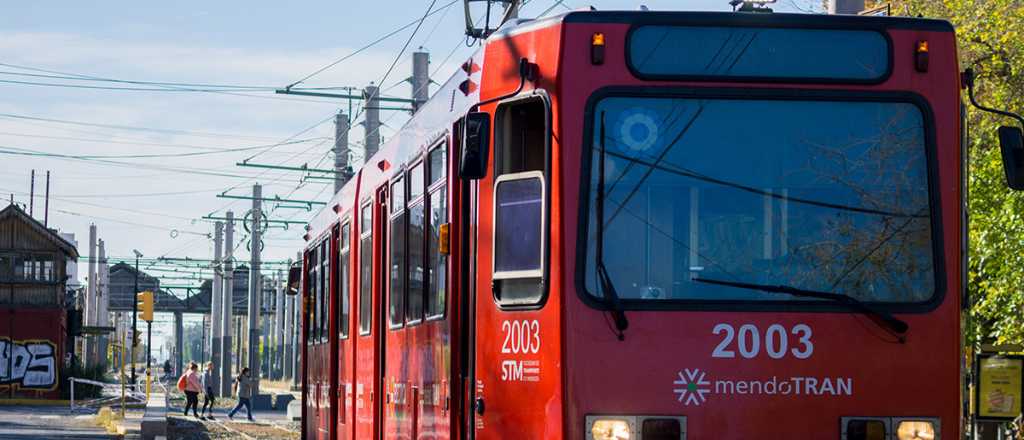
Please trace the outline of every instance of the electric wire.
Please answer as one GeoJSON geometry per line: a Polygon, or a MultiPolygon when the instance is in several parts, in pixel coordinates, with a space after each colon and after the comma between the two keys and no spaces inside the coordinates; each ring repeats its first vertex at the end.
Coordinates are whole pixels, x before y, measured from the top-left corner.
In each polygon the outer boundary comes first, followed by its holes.
{"type": "Polygon", "coordinates": [[[273,140],[273,138],[235,134],[203,132],[192,131],[176,129],[167,129],[150,127],[95,123],[52,118],[48,118],[7,113],[0,113],[0,117],[22,120],[38,121],[70,125],[96,127],[121,130],[150,132],[191,136],[201,137],[222,138],[231,138],[257,140],[273,140]]]}
{"type": "MultiPolygon", "coordinates": [[[[153,146],[158,147],[181,148],[221,152],[243,151],[250,149],[264,148],[269,145],[263,145],[251,147],[218,147],[189,144],[163,143],[139,141],[123,141],[65,136],[42,135],[38,134],[10,132],[0,132],[0,135],[7,136],[26,137],[33,138],[57,140],[69,140],[79,142],[101,143],[108,144],[119,144],[135,146],[153,146]]],[[[330,139],[325,137],[317,137],[303,139],[290,142],[288,144],[309,142],[317,140],[330,139]]]]}
{"type": "MultiPolygon", "coordinates": [[[[289,89],[311,78],[364,51],[412,26],[422,24],[423,18],[415,20],[392,31],[340,58],[322,67],[287,86],[286,89],[289,89]]],[[[459,0],[453,0],[427,15],[432,15],[450,7],[459,2],[459,0]]]]}

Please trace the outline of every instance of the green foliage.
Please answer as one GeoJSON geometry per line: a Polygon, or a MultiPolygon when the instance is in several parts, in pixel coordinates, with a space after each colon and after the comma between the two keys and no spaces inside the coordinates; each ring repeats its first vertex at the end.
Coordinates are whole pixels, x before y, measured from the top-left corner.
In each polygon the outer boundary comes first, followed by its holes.
{"type": "MultiPolygon", "coordinates": [[[[998,125],[1014,125],[1014,121],[970,108],[968,116],[970,130],[969,151],[969,229],[970,251],[968,287],[974,303],[970,311],[972,325],[967,329],[969,342],[1024,343],[1024,193],[1010,191],[1006,185],[996,134],[998,125]]],[[[897,0],[892,2],[894,14],[946,19],[956,26],[960,64],[962,68],[973,68],[977,74],[977,99],[988,106],[1018,112],[1024,110],[1024,0],[897,0]]]]}

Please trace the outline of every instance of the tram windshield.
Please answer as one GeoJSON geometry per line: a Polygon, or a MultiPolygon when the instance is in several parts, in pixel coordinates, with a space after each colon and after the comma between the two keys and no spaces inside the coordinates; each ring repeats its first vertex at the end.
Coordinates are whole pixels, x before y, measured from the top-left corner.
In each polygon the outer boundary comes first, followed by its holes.
{"type": "Polygon", "coordinates": [[[690,97],[607,96],[594,106],[586,203],[588,215],[584,266],[586,291],[600,301],[604,297],[597,274],[596,247],[601,239],[603,263],[619,298],[627,302],[696,300],[731,301],[809,301],[802,298],[699,282],[701,278],[833,292],[868,302],[920,303],[929,301],[936,291],[925,118],[919,106],[908,102],[849,100],[751,99],[699,99],[690,97]],[[600,216],[604,228],[594,227],[600,216]]]}

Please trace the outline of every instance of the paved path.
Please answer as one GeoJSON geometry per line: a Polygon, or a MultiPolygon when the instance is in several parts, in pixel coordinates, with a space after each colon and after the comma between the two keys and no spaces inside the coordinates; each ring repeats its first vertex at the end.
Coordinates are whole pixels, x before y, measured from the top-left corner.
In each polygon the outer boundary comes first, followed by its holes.
{"type": "Polygon", "coordinates": [[[93,415],[71,415],[66,407],[24,406],[0,406],[0,439],[26,439],[83,440],[115,439],[115,436],[110,435],[100,428],[95,427],[90,423],[93,415]]]}

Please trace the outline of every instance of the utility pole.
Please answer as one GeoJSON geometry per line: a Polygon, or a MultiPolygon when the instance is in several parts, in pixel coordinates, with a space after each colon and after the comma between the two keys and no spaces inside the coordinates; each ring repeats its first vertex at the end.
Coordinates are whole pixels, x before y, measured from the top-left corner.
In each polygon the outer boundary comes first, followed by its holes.
{"type": "Polygon", "coordinates": [[[865,0],[830,0],[828,3],[828,14],[856,15],[865,9],[865,0]]]}
{"type": "Polygon", "coordinates": [[[277,366],[273,373],[275,379],[281,379],[283,375],[282,372],[285,361],[284,352],[284,329],[283,325],[284,321],[284,290],[282,287],[283,282],[281,270],[278,270],[275,279],[275,292],[276,296],[275,303],[275,324],[274,328],[275,344],[274,358],[277,366]]]}
{"type": "Polygon", "coordinates": [[[49,203],[50,181],[50,171],[47,169],[46,176],[45,196],[44,201],[44,227],[48,227],[48,209],[49,203]]]}
{"type": "Polygon", "coordinates": [[[416,112],[429,98],[429,53],[424,51],[422,47],[412,54],[413,58],[413,74],[410,80],[412,87],[413,111],[416,112]]]}
{"type": "MultiPolygon", "coordinates": [[[[221,278],[221,265],[223,238],[223,223],[217,220],[214,225],[214,258],[213,267],[214,271],[213,280],[211,287],[211,309],[210,313],[211,333],[210,345],[211,361],[215,368],[220,368],[222,343],[221,326],[222,313],[220,309],[223,305],[222,300],[222,296],[223,281],[221,278]]],[[[219,375],[214,374],[212,388],[215,394],[219,394],[219,375]]]]}
{"type": "Polygon", "coordinates": [[[183,362],[184,336],[183,313],[180,311],[174,311],[175,346],[175,351],[174,355],[175,359],[175,374],[179,375],[183,373],[183,362]]]}
{"type": "Polygon", "coordinates": [[[364,122],[365,136],[364,145],[365,149],[364,158],[364,164],[369,162],[371,158],[378,150],[380,142],[380,136],[379,132],[380,126],[380,120],[379,115],[380,109],[379,88],[372,83],[364,89],[364,122]]]}
{"type": "Polygon", "coordinates": [[[234,243],[233,239],[234,229],[234,214],[231,210],[226,213],[225,254],[223,265],[224,269],[221,325],[222,329],[222,346],[221,351],[222,355],[221,376],[221,397],[231,396],[231,379],[233,358],[232,357],[232,318],[234,301],[233,297],[234,265],[233,255],[234,243]]]}
{"type": "MultiPolygon", "coordinates": [[[[98,239],[98,251],[99,259],[97,263],[97,284],[96,288],[97,298],[97,310],[96,325],[105,326],[109,324],[109,318],[108,309],[109,305],[108,276],[108,271],[105,250],[105,244],[102,239],[98,239]]],[[[97,363],[105,368],[107,364],[106,354],[108,349],[108,335],[102,334],[98,337],[97,358],[97,363]]]]}
{"type": "MultiPolygon", "coordinates": [[[[84,319],[84,325],[89,326],[95,325],[96,308],[97,300],[96,302],[98,280],[96,275],[97,271],[97,229],[95,224],[90,224],[89,229],[89,247],[88,272],[88,280],[86,296],[84,319]]],[[[84,351],[85,365],[90,366],[95,364],[96,341],[87,336],[85,338],[84,351]]]]}
{"type": "MultiPolygon", "coordinates": [[[[282,379],[287,378],[291,378],[293,374],[292,369],[292,330],[295,325],[293,319],[293,315],[294,303],[292,294],[284,297],[284,309],[283,314],[284,318],[283,335],[282,344],[283,342],[282,359],[282,379]]],[[[291,265],[291,261],[289,261],[289,268],[291,265]]]]}
{"type": "Polygon", "coordinates": [[[140,251],[132,249],[136,258],[135,265],[134,288],[131,298],[133,306],[132,319],[132,347],[130,353],[131,372],[130,377],[131,390],[135,391],[136,387],[136,373],[135,364],[136,352],[137,326],[138,302],[137,295],[139,291],[138,283],[139,275],[139,260],[143,255],[140,251]]]}
{"type": "MultiPolygon", "coordinates": [[[[289,330],[291,333],[290,339],[291,345],[291,354],[290,359],[292,375],[292,389],[295,390],[299,389],[303,367],[300,360],[301,356],[300,348],[300,344],[305,344],[305,341],[300,340],[302,336],[302,330],[303,326],[302,315],[303,307],[301,303],[303,297],[302,293],[290,297],[291,301],[292,326],[289,330]]],[[[305,272],[302,252],[296,252],[296,259],[305,272]]],[[[299,291],[302,292],[305,287],[300,285],[299,291]]]]}
{"type": "Polygon", "coordinates": [[[350,128],[350,122],[346,113],[340,110],[335,119],[336,128],[334,149],[335,161],[334,190],[336,194],[351,177],[350,171],[349,156],[348,136],[350,128]]]}
{"type": "Polygon", "coordinates": [[[31,171],[30,194],[29,213],[30,217],[34,217],[34,198],[35,176],[35,171],[33,168],[31,171]]]}
{"type": "Polygon", "coordinates": [[[253,187],[253,197],[251,213],[249,293],[248,302],[248,333],[247,346],[248,352],[247,365],[250,369],[250,374],[256,383],[254,395],[259,395],[260,369],[259,347],[260,335],[260,316],[261,310],[260,303],[263,285],[260,273],[260,253],[262,242],[260,227],[262,215],[261,209],[262,187],[256,183],[253,187]]]}

